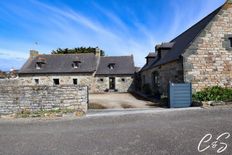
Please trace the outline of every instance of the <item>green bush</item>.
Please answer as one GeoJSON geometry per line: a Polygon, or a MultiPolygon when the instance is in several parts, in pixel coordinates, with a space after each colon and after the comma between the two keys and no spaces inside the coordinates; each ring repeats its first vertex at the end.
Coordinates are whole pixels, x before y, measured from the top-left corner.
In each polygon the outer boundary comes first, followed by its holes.
{"type": "Polygon", "coordinates": [[[145,94],[149,94],[149,96],[152,92],[152,91],[149,84],[144,84],[142,88],[142,89],[145,94]]]}
{"type": "Polygon", "coordinates": [[[232,89],[230,88],[224,88],[217,86],[213,86],[215,87],[210,87],[206,88],[203,90],[194,94],[193,95],[193,100],[198,101],[232,101],[232,89]]]}

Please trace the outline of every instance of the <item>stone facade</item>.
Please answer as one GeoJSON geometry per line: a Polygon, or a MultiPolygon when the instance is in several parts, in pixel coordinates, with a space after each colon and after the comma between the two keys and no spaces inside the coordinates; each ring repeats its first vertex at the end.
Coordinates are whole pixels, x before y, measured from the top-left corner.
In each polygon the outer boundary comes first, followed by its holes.
{"type": "MultiPolygon", "coordinates": [[[[115,77],[115,88],[117,91],[118,92],[128,92],[133,90],[134,89],[133,82],[133,77],[131,76],[112,76],[115,77]]],[[[99,76],[95,77],[95,86],[94,90],[97,94],[98,93],[104,92],[109,89],[109,77],[102,76],[99,76]]]]}
{"type": "Polygon", "coordinates": [[[56,86],[40,85],[41,86],[23,85],[17,84],[17,80],[13,81],[8,80],[0,83],[0,114],[9,114],[17,112],[26,109],[32,111],[42,110],[63,109],[73,109],[83,111],[84,113],[87,111],[88,101],[88,90],[87,86],[83,86],[65,85],[56,86]],[[7,85],[4,83],[8,83],[7,85]]]}
{"type": "MultiPolygon", "coordinates": [[[[109,90],[109,76],[94,76],[91,74],[84,74],[80,75],[70,74],[53,74],[39,75],[35,74],[37,75],[26,75],[20,76],[19,81],[20,79],[20,84],[25,85],[29,85],[33,86],[34,85],[42,85],[53,86],[54,84],[53,79],[59,79],[60,85],[74,85],[73,83],[73,79],[77,79],[77,85],[84,86],[88,86],[89,90],[89,93],[102,93],[107,91],[105,90],[109,90]],[[39,79],[39,84],[36,84],[35,79],[39,79]]],[[[120,75],[118,76],[113,76],[111,77],[115,77],[115,89],[119,92],[127,92],[132,90],[133,88],[133,77],[131,76],[120,75]]]]}
{"type": "Polygon", "coordinates": [[[154,88],[154,81],[156,80],[153,73],[157,71],[158,77],[159,89],[162,94],[167,94],[167,88],[169,81],[174,82],[183,82],[192,83],[193,92],[200,91],[206,87],[217,86],[228,87],[232,87],[232,1],[227,1],[223,6],[216,10],[211,14],[206,17],[198,23],[180,35],[173,41],[171,41],[175,47],[170,47],[170,51],[158,53],[158,59],[155,64],[141,71],[142,85],[149,84],[154,92],[157,87],[154,88]],[[187,38],[191,38],[187,44],[185,42],[187,38]],[[159,64],[160,60],[164,60],[164,62],[159,64]],[[180,51],[176,50],[179,48],[182,50],[180,51]],[[163,59],[168,58],[165,60],[163,59]]]}
{"type": "Polygon", "coordinates": [[[53,79],[59,79],[60,85],[74,85],[73,80],[76,79],[77,79],[77,85],[84,86],[88,86],[90,92],[93,92],[94,86],[93,87],[94,82],[94,78],[92,74],[77,74],[79,75],[71,74],[37,74],[31,75],[31,74],[29,75],[21,75],[19,79],[20,79],[20,83],[23,85],[42,85],[53,86],[54,84],[53,79]],[[39,84],[36,84],[35,79],[37,79],[39,80],[39,84]]]}
{"type": "Polygon", "coordinates": [[[195,40],[186,51],[183,55],[184,59],[184,80],[187,82],[192,82],[193,90],[196,91],[200,91],[205,87],[218,85],[224,87],[232,87],[232,50],[229,38],[232,37],[232,4],[226,4],[215,17],[211,22],[195,40]]]}
{"type": "Polygon", "coordinates": [[[142,85],[147,84],[149,84],[150,88],[151,88],[152,92],[159,90],[160,93],[164,95],[167,95],[169,81],[176,83],[184,82],[183,81],[183,71],[182,62],[180,59],[179,61],[175,61],[161,66],[152,68],[153,69],[146,70],[141,73],[142,81],[142,85]],[[155,80],[154,73],[157,72],[158,74],[158,87],[159,88],[155,87],[155,80]]]}

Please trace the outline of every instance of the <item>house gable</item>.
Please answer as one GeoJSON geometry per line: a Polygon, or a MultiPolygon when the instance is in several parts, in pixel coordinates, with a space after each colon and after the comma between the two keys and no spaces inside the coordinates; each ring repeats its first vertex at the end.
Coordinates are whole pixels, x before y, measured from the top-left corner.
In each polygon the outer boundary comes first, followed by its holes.
{"type": "Polygon", "coordinates": [[[232,35],[232,25],[231,27],[232,19],[232,5],[231,1],[227,1],[226,3],[220,10],[217,14],[211,21],[197,37],[185,51],[182,55],[183,55],[184,79],[185,82],[192,82],[194,91],[198,91],[204,88],[204,87],[213,86],[217,85],[225,87],[232,87],[232,47],[231,43],[232,35]]]}

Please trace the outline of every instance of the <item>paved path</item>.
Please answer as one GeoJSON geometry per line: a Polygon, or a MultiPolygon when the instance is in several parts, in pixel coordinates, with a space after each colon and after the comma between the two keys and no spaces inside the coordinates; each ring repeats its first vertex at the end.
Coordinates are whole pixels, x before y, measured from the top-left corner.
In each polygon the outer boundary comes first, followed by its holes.
{"type": "MultiPolygon", "coordinates": [[[[211,133],[213,136],[210,141],[201,145],[201,149],[205,148],[213,142],[221,134],[225,132],[232,134],[232,109],[225,109],[218,108],[214,109],[185,109],[169,110],[147,111],[128,114],[107,115],[106,112],[104,116],[93,116],[93,113],[83,118],[79,119],[44,121],[43,120],[37,121],[33,120],[5,121],[0,120],[0,154],[5,155],[78,155],[86,154],[89,155],[95,154],[104,155],[137,155],[184,155],[193,155],[200,154],[197,150],[198,145],[200,141],[206,134],[211,133]]],[[[225,135],[219,140],[227,144],[227,148],[221,155],[232,155],[232,138],[225,139],[225,135]]],[[[211,147],[201,154],[214,155],[222,144],[213,149],[211,147]]]]}

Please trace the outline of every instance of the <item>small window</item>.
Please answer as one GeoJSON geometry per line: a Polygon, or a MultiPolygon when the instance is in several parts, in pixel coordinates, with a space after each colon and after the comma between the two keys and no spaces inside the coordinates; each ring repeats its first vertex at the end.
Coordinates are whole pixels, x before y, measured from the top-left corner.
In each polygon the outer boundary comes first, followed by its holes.
{"type": "Polygon", "coordinates": [[[60,84],[59,79],[53,79],[54,86],[55,85],[59,85],[60,84]]]}
{"type": "Polygon", "coordinates": [[[102,78],[99,80],[102,82],[105,80],[102,78]]]}
{"type": "Polygon", "coordinates": [[[110,63],[108,66],[108,68],[112,70],[113,69],[115,68],[115,64],[114,63],[110,63]]]}
{"type": "Polygon", "coordinates": [[[230,36],[229,41],[230,48],[232,48],[232,36],[231,38],[230,36]]]}
{"type": "Polygon", "coordinates": [[[38,62],[36,64],[36,69],[41,69],[42,67],[42,63],[38,62]]]}
{"type": "Polygon", "coordinates": [[[39,84],[39,79],[34,79],[35,84],[39,84]]]}
{"type": "Polygon", "coordinates": [[[121,81],[124,82],[125,82],[125,78],[122,78],[121,81]]]}
{"type": "Polygon", "coordinates": [[[79,68],[80,67],[80,63],[82,62],[79,61],[74,61],[72,65],[74,69],[75,68],[79,68]]]}
{"type": "Polygon", "coordinates": [[[77,79],[73,79],[73,84],[76,85],[77,85],[78,81],[77,79]]]}

